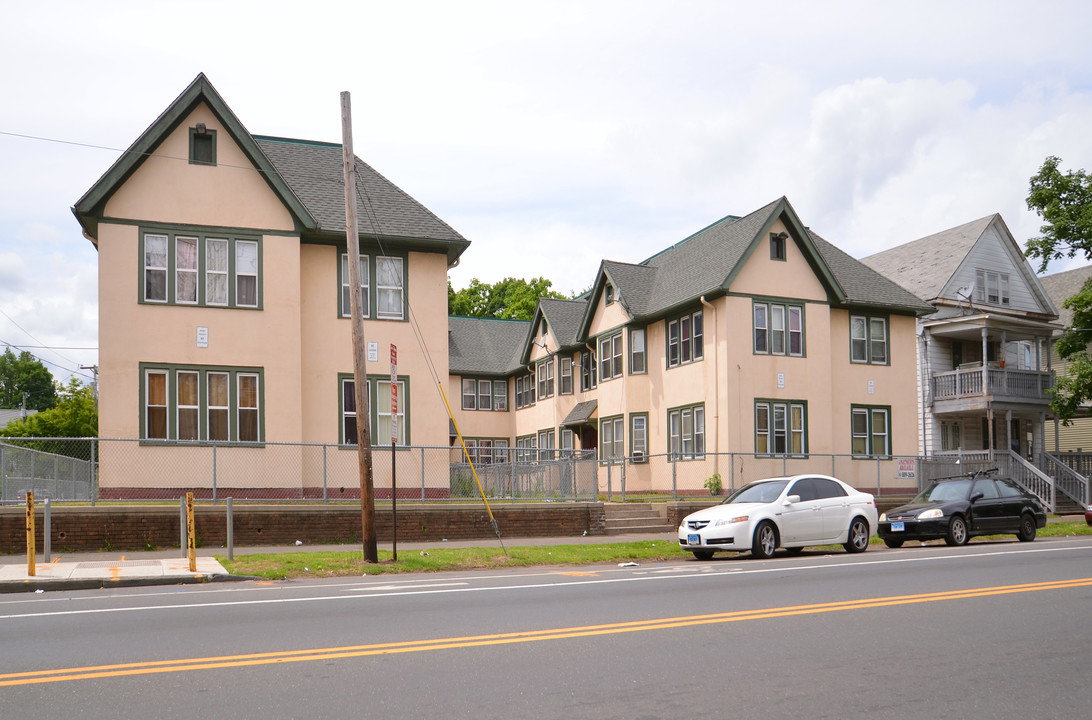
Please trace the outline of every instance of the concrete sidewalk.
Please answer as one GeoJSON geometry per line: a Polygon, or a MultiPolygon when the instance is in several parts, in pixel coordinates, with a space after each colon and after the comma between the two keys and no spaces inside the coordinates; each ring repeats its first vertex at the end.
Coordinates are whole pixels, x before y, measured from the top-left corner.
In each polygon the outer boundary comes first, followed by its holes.
{"type": "MultiPolygon", "coordinates": [[[[36,561],[35,576],[29,576],[26,556],[10,555],[0,556],[0,594],[5,593],[107,588],[252,580],[256,578],[230,574],[212,555],[224,557],[228,555],[226,548],[202,548],[196,560],[196,572],[190,572],[188,559],[176,548],[156,551],[55,553],[48,564],[40,553],[36,561]]],[[[664,533],[619,535],[504,538],[502,543],[509,548],[523,546],[597,544],[640,541],[677,542],[676,533],[664,533]]],[[[269,553],[343,552],[362,551],[362,545],[303,545],[236,547],[233,552],[235,556],[269,553]]],[[[494,537],[469,540],[430,542],[398,542],[398,552],[412,552],[443,547],[500,547],[501,541],[494,537]]],[[[392,551],[392,544],[378,543],[379,550],[392,551]]]]}

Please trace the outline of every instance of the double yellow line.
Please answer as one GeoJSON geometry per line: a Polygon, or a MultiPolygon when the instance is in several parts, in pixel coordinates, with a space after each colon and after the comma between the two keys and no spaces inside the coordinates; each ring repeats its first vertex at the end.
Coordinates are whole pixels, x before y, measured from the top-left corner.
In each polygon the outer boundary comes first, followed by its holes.
{"type": "Polygon", "coordinates": [[[0,687],[151,674],[328,660],[379,655],[487,646],[574,638],[803,615],[1022,593],[1078,588],[1092,586],[1092,578],[1076,579],[920,594],[803,605],[565,628],[474,636],[228,656],[147,662],[0,674],[0,687]]]}

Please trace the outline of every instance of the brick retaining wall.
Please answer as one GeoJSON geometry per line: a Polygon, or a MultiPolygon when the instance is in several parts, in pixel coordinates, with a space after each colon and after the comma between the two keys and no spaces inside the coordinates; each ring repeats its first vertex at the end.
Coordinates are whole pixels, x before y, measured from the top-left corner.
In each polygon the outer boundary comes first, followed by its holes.
{"type": "MultiPolygon", "coordinates": [[[[178,546],[180,537],[180,508],[176,506],[102,506],[56,506],[51,509],[51,547],[54,552],[94,551],[103,549],[140,550],[178,546]]],[[[290,545],[300,540],[310,545],[361,542],[361,515],[360,506],[242,505],[233,504],[235,546],[290,545]]],[[[541,504],[491,507],[502,538],[560,536],[604,535],[605,520],[602,503],[541,504]]],[[[398,541],[433,541],[495,538],[495,533],[484,505],[398,505],[398,541]]],[[[195,531],[200,547],[219,547],[226,543],[226,506],[195,505],[195,531]]],[[[0,554],[26,554],[25,506],[0,508],[0,554]]],[[[376,509],[376,532],[379,542],[391,541],[392,515],[389,507],[376,509]]],[[[39,505],[36,514],[36,547],[42,552],[43,511],[39,505]]]]}

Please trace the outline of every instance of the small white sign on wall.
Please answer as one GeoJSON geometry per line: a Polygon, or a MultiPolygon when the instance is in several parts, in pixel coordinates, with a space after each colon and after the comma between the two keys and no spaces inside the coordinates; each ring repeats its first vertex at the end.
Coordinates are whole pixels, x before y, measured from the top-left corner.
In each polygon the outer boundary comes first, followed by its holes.
{"type": "Polygon", "coordinates": [[[208,327],[199,326],[196,330],[196,344],[198,348],[209,348],[209,332],[208,327]]]}
{"type": "Polygon", "coordinates": [[[777,387],[782,390],[785,386],[785,376],[783,372],[779,372],[777,375],[777,387]]]}
{"type": "Polygon", "coordinates": [[[867,392],[869,395],[873,395],[875,391],[875,384],[874,380],[869,380],[867,386],[867,392]]]}
{"type": "Polygon", "coordinates": [[[378,342],[367,342],[367,358],[368,362],[378,362],[378,342]]]}

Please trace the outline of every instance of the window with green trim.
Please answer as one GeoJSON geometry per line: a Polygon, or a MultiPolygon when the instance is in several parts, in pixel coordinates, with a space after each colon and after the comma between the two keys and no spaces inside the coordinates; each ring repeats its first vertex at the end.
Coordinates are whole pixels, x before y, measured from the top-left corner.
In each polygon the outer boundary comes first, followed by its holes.
{"type": "Polygon", "coordinates": [[[888,347],[889,342],[888,333],[888,322],[886,317],[872,317],[860,315],[850,315],[851,362],[887,365],[889,360],[888,347]]]}
{"type": "Polygon", "coordinates": [[[641,463],[648,462],[648,413],[634,413],[630,415],[630,438],[629,455],[632,463],[641,463]]]}
{"type": "Polygon", "coordinates": [[[668,423],[668,451],[671,458],[684,460],[703,459],[705,455],[705,425],[704,404],[669,409],[667,417],[668,423]]]}
{"type": "Polygon", "coordinates": [[[208,129],[204,123],[199,123],[194,127],[189,129],[189,160],[190,164],[216,165],[217,161],[216,154],[216,130],[208,129]]]}
{"type": "Polygon", "coordinates": [[[804,317],[803,306],[781,303],[756,301],[753,305],[753,350],[757,354],[804,356],[804,317]]]}
{"type": "Polygon", "coordinates": [[[890,408],[878,406],[852,406],[851,414],[852,454],[856,456],[878,456],[887,457],[891,456],[890,408]]]}
{"type": "Polygon", "coordinates": [[[245,368],[190,365],[165,365],[141,363],[141,436],[142,440],[257,443],[263,441],[264,423],[262,398],[263,392],[263,372],[261,368],[245,368]]]}
{"type": "Polygon", "coordinates": [[[140,233],[140,250],[142,261],[142,276],[139,302],[149,304],[187,305],[257,309],[261,307],[262,295],[261,268],[261,243],[260,238],[241,236],[218,230],[193,230],[179,231],[142,229],[140,233]]]}
{"type": "MultiPolygon", "coordinates": [[[[359,267],[361,291],[362,318],[373,318],[372,308],[375,308],[374,319],[401,320],[406,316],[405,275],[406,258],[399,256],[389,256],[362,252],[359,257],[359,267]]],[[[340,289],[339,300],[339,313],[341,317],[351,317],[348,254],[343,252],[340,256],[338,271],[340,289]]]]}
{"type": "Polygon", "coordinates": [[[755,453],[763,455],[803,455],[807,453],[807,424],[806,401],[755,400],[755,453]]]}
{"type": "MultiPolygon", "coordinates": [[[[408,445],[410,435],[408,426],[409,414],[409,379],[400,376],[397,385],[397,413],[392,413],[392,385],[389,375],[368,375],[367,380],[367,392],[370,420],[370,438],[373,446],[386,446],[392,441],[392,422],[397,422],[396,444],[408,445]]],[[[356,445],[358,436],[358,417],[355,394],[355,382],[352,374],[339,374],[340,443],[344,445],[356,445]]]]}
{"type": "Polygon", "coordinates": [[[619,416],[601,419],[599,433],[599,459],[601,463],[622,461],[625,456],[625,446],[624,442],[625,430],[625,417],[619,416]]]}

